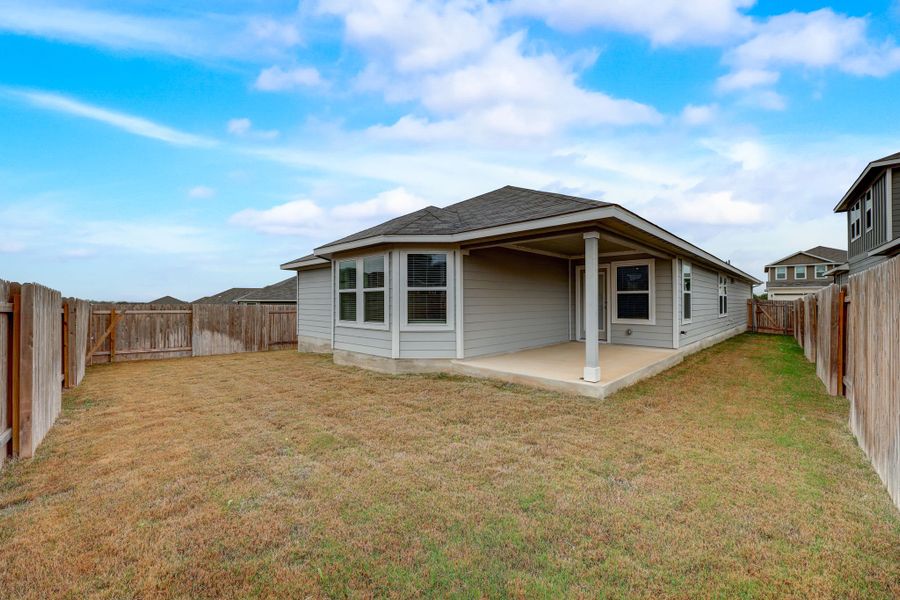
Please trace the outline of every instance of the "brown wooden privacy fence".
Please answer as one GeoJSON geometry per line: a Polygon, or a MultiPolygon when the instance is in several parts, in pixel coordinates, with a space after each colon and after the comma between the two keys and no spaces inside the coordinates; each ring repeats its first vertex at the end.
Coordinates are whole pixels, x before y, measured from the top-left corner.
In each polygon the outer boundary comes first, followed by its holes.
{"type": "Polygon", "coordinates": [[[832,395],[846,395],[850,403],[850,428],[886,486],[896,505],[900,508],[900,256],[849,277],[848,286],[833,285],[794,302],[798,320],[794,336],[803,348],[807,359],[816,363],[816,372],[832,395]]]}
{"type": "Polygon", "coordinates": [[[0,465],[9,456],[30,457],[52,426],[61,409],[61,388],[66,385],[73,386],[79,383],[84,373],[84,349],[86,345],[86,331],[79,337],[72,330],[80,318],[84,323],[89,309],[84,301],[72,299],[63,300],[59,292],[35,283],[20,284],[0,280],[0,465]],[[82,348],[80,362],[78,358],[78,348],[82,348]]]}
{"type": "Polygon", "coordinates": [[[748,330],[759,333],[769,333],[790,335],[794,333],[795,327],[795,304],[790,301],[761,300],[753,298],[748,300],[748,330]]]}
{"type": "Polygon", "coordinates": [[[296,310],[288,306],[266,305],[214,305],[210,304],[176,305],[118,305],[94,305],[90,319],[90,349],[87,355],[91,364],[119,361],[143,360],[262,351],[295,347],[297,342],[296,321],[296,310]]]}

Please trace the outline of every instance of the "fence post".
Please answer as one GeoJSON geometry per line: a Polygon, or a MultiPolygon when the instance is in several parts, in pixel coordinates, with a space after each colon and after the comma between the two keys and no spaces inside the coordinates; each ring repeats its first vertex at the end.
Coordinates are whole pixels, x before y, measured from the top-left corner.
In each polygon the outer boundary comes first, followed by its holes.
{"type": "Polygon", "coordinates": [[[752,319],[752,305],[754,301],[752,298],[747,300],[747,327],[750,332],[754,331],[752,319]]]}
{"type": "Polygon", "coordinates": [[[116,331],[117,327],[116,318],[116,313],[115,308],[111,308],[110,313],[110,326],[111,328],[109,338],[109,362],[111,363],[115,360],[116,344],[116,331]]]}
{"type": "Polygon", "coordinates": [[[13,456],[18,456],[20,449],[19,421],[20,399],[20,372],[21,350],[21,293],[17,292],[12,295],[13,314],[12,325],[11,375],[12,373],[11,405],[12,451],[13,456]]]}
{"type": "Polygon", "coordinates": [[[62,307],[62,333],[61,337],[62,347],[62,364],[63,388],[70,388],[69,359],[69,338],[70,316],[69,302],[63,302],[62,307]]]}
{"type": "Polygon", "coordinates": [[[846,294],[845,290],[842,286],[839,293],[838,307],[837,358],[837,395],[844,395],[843,377],[844,375],[844,356],[846,351],[844,330],[846,326],[845,319],[845,304],[846,294]]]}

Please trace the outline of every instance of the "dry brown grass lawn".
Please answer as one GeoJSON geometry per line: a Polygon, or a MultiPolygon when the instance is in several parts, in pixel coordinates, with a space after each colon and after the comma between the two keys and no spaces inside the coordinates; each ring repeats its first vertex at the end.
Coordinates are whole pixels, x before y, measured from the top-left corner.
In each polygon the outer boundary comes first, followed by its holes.
{"type": "Polygon", "coordinates": [[[319,597],[323,596],[596,597],[900,597],[900,517],[847,429],[847,401],[827,396],[789,338],[741,336],[688,359],[683,365],[601,402],[472,379],[424,376],[390,377],[333,365],[328,358],[287,352],[106,365],[92,368],[82,386],[66,396],[64,413],[33,461],[10,464],[0,476],[0,597],[319,597]]]}

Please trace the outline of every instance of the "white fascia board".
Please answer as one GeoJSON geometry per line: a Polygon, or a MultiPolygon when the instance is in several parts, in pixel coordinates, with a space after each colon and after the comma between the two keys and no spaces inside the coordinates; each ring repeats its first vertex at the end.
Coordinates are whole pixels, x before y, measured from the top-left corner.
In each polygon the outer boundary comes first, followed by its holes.
{"type": "Polygon", "coordinates": [[[306,267],[310,267],[323,266],[331,263],[329,260],[318,257],[301,261],[294,261],[280,265],[280,270],[297,270],[306,267]]]}

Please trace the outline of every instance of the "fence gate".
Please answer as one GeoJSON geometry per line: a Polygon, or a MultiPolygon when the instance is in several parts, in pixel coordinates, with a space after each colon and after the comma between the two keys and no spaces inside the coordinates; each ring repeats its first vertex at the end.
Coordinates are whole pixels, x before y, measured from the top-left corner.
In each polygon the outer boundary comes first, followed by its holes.
{"type": "Polygon", "coordinates": [[[748,303],[748,330],[754,332],[793,335],[796,320],[795,313],[795,304],[791,301],[765,300],[750,299],[748,303]]]}

